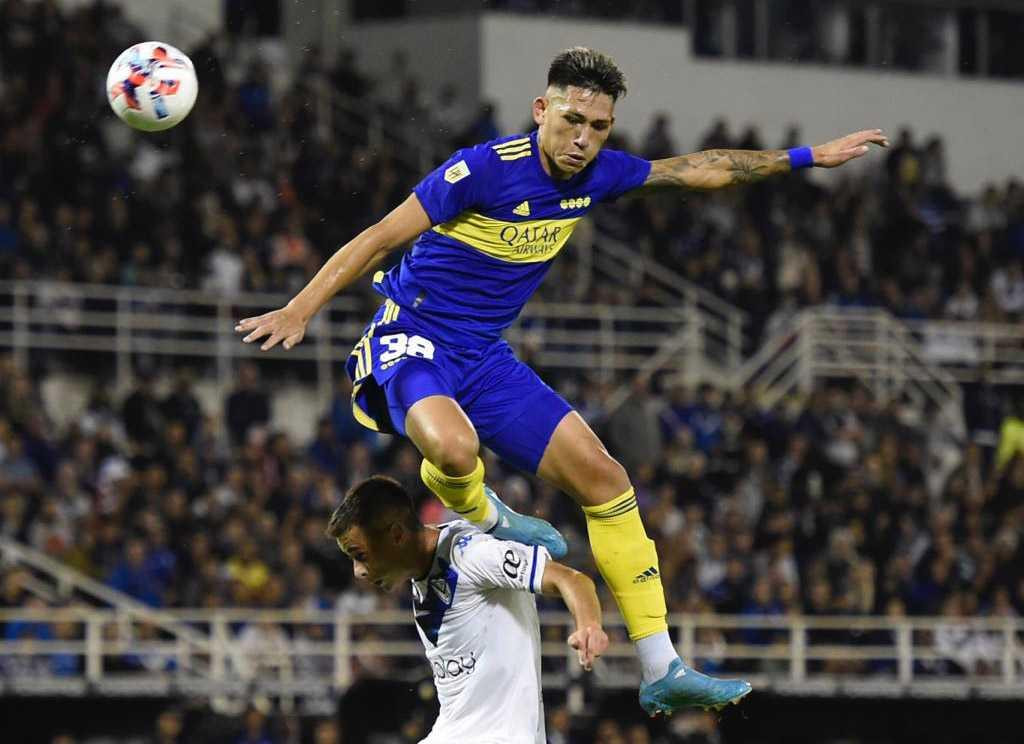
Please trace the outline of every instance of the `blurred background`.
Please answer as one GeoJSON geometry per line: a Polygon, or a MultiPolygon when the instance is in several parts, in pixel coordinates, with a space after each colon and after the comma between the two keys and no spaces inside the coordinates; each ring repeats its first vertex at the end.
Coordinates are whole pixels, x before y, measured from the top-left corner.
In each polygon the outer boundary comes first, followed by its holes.
{"type": "MultiPolygon", "coordinates": [[[[574,404],[630,472],[661,559],[674,641],[703,671],[751,678],[757,691],[738,709],[648,722],[635,702],[639,669],[605,588],[613,650],[592,676],[582,677],[566,653],[567,617],[543,599],[545,696],[550,744],[731,744],[735,742],[968,742],[1017,742],[1024,683],[1024,208],[1024,85],[1024,7],[1013,1],[694,0],[596,1],[234,0],[0,0],[0,707],[5,741],[59,743],[398,744],[422,739],[437,711],[406,595],[383,596],[358,583],[322,528],[350,482],[384,471],[410,487],[427,522],[447,517],[419,482],[419,456],[408,442],[366,432],[351,417],[343,362],[380,300],[364,281],[316,317],[300,347],[261,355],[233,335],[234,320],[282,305],[338,246],[381,217],[454,148],[531,129],[529,108],[557,51],[581,43],[612,54],[630,81],[610,145],[651,159],[708,148],[773,148],[823,142],[859,128],[884,127],[894,144],[839,170],[805,172],[729,192],[661,196],[603,206],[582,224],[509,337],[523,357],[574,404]],[[190,54],[201,82],[197,106],[185,123],[163,134],[138,134],[114,118],[102,93],[108,66],[126,46],[155,37],[190,54]]],[[[488,480],[511,506],[553,520],[570,541],[569,563],[596,576],[579,511],[568,498],[488,457],[488,480]]]]}

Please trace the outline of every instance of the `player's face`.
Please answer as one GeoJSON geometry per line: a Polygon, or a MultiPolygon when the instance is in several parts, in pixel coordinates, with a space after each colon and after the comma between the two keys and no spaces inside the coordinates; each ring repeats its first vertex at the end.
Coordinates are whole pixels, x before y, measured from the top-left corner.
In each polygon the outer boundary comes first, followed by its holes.
{"type": "Polygon", "coordinates": [[[372,584],[383,591],[389,592],[398,584],[409,578],[411,573],[403,564],[401,548],[401,536],[394,535],[392,530],[383,530],[381,534],[357,526],[351,528],[337,540],[339,548],[352,560],[354,577],[372,584]]]}
{"type": "Polygon", "coordinates": [[[597,155],[610,134],[614,119],[614,103],[610,95],[573,86],[563,88],[549,87],[545,96],[535,99],[533,111],[535,121],[539,127],[538,138],[542,152],[542,161],[546,171],[553,177],[563,179],[568,178],[583,170],[597,155]]]}

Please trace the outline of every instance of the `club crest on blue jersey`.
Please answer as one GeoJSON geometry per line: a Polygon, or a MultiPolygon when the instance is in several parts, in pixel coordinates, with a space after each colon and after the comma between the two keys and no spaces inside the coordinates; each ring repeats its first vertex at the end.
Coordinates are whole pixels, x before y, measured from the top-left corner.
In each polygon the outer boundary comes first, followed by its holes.
{"type": "Polygon", "coordinates": [[[428,589],[423,596],[418,591],[414,591],[414,610],[415,620],[431,644],[436,645],[440,629],[445,615],[452,605],[458,581],[458,572],[452,568],[448,562],[438,557],[439,575],[428,580],[428,589]]]}

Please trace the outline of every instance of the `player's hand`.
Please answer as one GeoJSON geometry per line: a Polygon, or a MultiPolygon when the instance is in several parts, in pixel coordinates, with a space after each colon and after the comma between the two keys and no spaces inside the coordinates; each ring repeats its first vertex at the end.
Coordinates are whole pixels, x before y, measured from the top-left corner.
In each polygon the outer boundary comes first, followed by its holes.
{"type": "Polygon", "coordinates": [[[864,155],[868,152],[870,143],[886,147],[890,146],[888,138],[880,128],[860,131],[812,148],[815,167],[833,168],[864,155]]]}
{"type": "Polygon", "coordinates": [[[246,318],[238,322],[235,327],[235,331],[239,333],[249,333],[242,340],[246,343],[251,343],[267,336],[261,347],[262,352],[268,350],[280,343],[287,350],[299,343],[303,339],[308,319],[303,317],[293,308],[289,306],[284,307],[255,317],[246,318]]]}
{"type": "Polygon", "coordinates": [[[589,625],[578,629],[569,636],[568,642],[571,647],[577,650],[580,664],[587,671],[591,671],[594,661],[602,655],[609,645],[608,635],[599,626],[589,625]]]}

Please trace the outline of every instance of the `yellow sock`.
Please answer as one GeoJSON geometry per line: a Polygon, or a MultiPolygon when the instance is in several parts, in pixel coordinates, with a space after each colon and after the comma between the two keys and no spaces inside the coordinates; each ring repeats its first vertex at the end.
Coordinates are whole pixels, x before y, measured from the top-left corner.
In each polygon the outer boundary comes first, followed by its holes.
{"type": "Polygon", "coordinates": [[[627,492],[607,503],[591,507],[584,507],[590,543],[599,571],[612,591],[633,641],[667,630],[667,612],[654,542],[648,538],[641,520],[634,489],[630,488],[627,492]]]}
{"type": "Polygon", "coordinates": [[[483,490],[484,476],[484,465],[481,459],[477,457],[476,466],[472,473],[464,476],[448,476],[424,458],[421,464],[421,478],[426,486],[439,498],[444,505],[474,524],[486,530],[494,526],[497,516],[496,509],[487,498],[483,490]]]}

